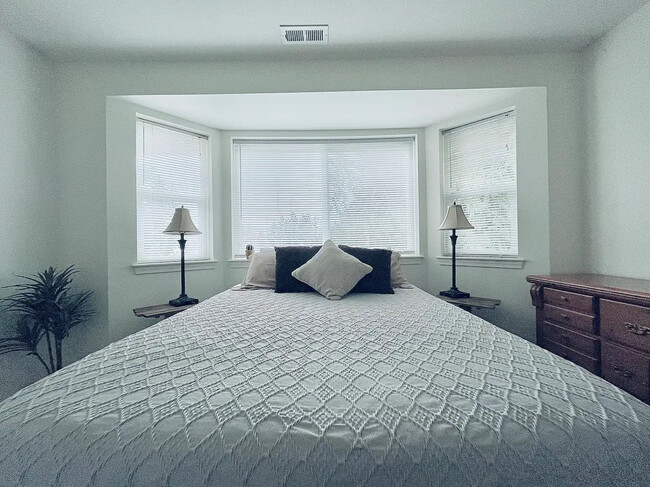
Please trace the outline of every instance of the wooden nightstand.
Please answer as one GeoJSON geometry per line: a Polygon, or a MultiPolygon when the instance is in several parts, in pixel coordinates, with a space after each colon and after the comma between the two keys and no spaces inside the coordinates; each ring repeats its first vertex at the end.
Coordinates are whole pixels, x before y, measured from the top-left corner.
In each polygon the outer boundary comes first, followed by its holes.
{"type": "Polygon", "coordinates": [[[496,299],[483,298],[479,297],[473,297],[456,299],[438,295],[437,297],[447,302],[457,306],[466,311],[472,313],[472,308],[481,309],[493,309],[500,305],[501,301],[496,299]]]}
{"type": "Polygon", "coordinates": [[[193,304],[177,307],[166,304],[159,304],[159,305],[137,308],[133,309],[134,314],[138,317],[151,318],[166,318],[174,315],[190,308],[195,305],[193,304]]]}

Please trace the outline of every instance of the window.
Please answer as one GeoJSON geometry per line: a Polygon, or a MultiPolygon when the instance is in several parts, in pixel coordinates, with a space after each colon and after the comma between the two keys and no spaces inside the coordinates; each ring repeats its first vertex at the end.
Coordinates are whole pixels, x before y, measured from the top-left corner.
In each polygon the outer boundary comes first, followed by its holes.
{"type": "MultiPolygon", "coordinates": [[[[458,255],[475,256],[493,256],[514,257],[518,255],[516,152],[516,120],[514,110],[505,113],[444,131],[443,136],[443,176],[442,193],[444,210],[455,201],[462,206],[474,230],[461,230],[456,249],[458,255]]],[[[451,255],[450,239],[445,235],[443,239],[443,255],[451,255]]]]}
{"type": "Polygon", "coordinates": [[[209,205],[210,199],[210,166],[207,137],[173,127],[138,118],[136,125],[137,229],[137,262],[142,263],[176,261],[180,259],[180,250],[176,236],[162,234],[170,221],[175,208],[183,205],[189,209],[193,221],[202,234],[194,236],[186,236],[188,241],[185,251],[187,260],[201,260],[211,258],[210,240],[211,228],[209,205]]]}
{"type": "Polygon", "coordinates": [[[417,178],[415,148],[415,137],[390,138],[281,140],[254,140],[234,139],[233,144],[233,255],[242,256],[247,243],[258,249],[280,245],[319,245],[329,237],[337,243],[370,247],[390,248],[408,254],[418,253],[417,216],[417,178]]]}

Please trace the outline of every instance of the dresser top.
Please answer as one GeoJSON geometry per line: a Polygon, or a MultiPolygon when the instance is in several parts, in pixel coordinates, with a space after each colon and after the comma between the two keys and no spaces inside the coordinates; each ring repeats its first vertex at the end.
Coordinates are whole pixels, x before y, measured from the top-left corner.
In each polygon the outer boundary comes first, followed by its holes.
{"type": "Polygon", "coordinates": [[[531,283],[556,287],[561,289],[585,292],[607,298],[624,298],[650,302],[650,280],[636,279],[604,275],[596,274],[556,274],[554,275],[533,275],[527,276],[526,280],[531,283]]]}

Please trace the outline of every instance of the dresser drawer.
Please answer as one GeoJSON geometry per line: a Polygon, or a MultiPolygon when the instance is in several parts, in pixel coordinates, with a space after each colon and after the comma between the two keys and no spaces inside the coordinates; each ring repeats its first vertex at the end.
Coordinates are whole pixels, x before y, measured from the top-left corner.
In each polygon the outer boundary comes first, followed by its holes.
{"type": "Polygon", "coordinates": [[[607,342],[602,342],[602,377],[608,381],[646,402],[650,401],[650,357],[623,347],[607,342]]]}
{"type": "Polygon", "coordinates": [[[607,339],[650,353],[650,308],[630,304],[611,301],[604,299],[600,301],[600,307],[601,335],[607,339]]]}
{"type": "Polygon", "coordinates": [[[566,359],[578,365],[595,374],[600,374],[600,362],[596,359],[589,357],[578,352],[546,338],[542,339],[542,347],[561,357],[566,359]]]}
{"type": "Polygon", "coordinates": [[[575,350],[594,359],[598,359],[600,355],[600,341],[599,339],[584,335],[545,321],[543,324],[543,336],[548,339],[564,346],[575,350]]]}
{"type": "Polygon", "coordinates": [[[563,326],[584,331],[595,334],[597,333],[594,316],[580,313],[551,305],[545,304],[543,307],[543,314],[544,318],[555,322],[563,326]]]}
{"type": "Polygon", "coordinates": [[[543,298],[544,302],[570,310],[586,314],[594,314],[594,298],[591,296],[549,288],[545,288],[544,291],[543,298]]]}

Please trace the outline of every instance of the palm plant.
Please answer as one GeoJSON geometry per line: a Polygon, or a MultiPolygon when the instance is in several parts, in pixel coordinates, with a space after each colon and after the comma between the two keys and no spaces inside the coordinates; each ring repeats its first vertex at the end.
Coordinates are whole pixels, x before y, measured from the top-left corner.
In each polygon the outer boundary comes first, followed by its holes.
{"type": "Polygon", "coordinates": [[[6,287],[16,291],[2,300],[7,311],[14,314],[16,318],[12,325],[13,335],[0,339],[0,355],[12,352],[23,352],[37,357],[49,374],[62,368],[62,342],[73,327],[88,320],[94,314],[89,302],[93,291],[85,291],[77,293],[71,293],[72,276],[78,272],[72,265],[61,271],[52,267],[34,276],[17,276],[25,282],[6,287]],[[44,337],[47,342],[47,362],[39,352],[39,344],[44,337]]]}

